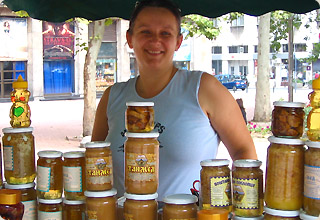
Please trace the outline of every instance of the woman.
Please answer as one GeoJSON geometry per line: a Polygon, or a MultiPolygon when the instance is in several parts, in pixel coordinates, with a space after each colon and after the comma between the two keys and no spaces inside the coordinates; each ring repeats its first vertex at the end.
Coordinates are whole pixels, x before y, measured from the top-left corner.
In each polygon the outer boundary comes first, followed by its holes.
{"type": "Polygon", "coordinates": [[[156,130],[160,133],[159,139],[160,145],[159,199],[161,200],[164,196],[177,193],[188,193],[194,180],[199,179],[200,168],[200,160],[215,158],[220,139],[222,140],[233,160],[248,158],[256,160],[257,156],[253,142],[242,117],[240,109],[232,96],[223,85],[210,74],[199,71],[178,70],[173,64],[173,55],[180,47],[183,37],[180,32],[180,11],[168,0],[143,0],[136,7],[132,15],[126,37],[129,47],[134,49],[139,69],[139,76],[124,83],[117,83],[105,91],[98,106],[92,136],[92,141],[106,140],[110,142],[113,156],[115,185],[121,197],[124,190],[124,157],[123,148],[125,128],[124,118],[126,107],[125,103],[129,101],[150,101],[154,102],[156,130]]]}

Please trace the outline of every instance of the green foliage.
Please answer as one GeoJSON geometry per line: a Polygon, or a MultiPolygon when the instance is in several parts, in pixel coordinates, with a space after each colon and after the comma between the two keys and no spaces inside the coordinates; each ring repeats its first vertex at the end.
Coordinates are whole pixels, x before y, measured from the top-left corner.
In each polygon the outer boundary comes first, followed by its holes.
{"type": "Polygon", "coordinates": [[[263,136],[263,137],[267,135],[270,136],[271,134],[271,127],[270,125],[254,123],[250,121],[249,123],[248,121],[247,127],[249,131],[252,134],[250,135],[257,134],[263,136]]]}
{"type": "Polygon", "coordinates": [[[320,53],[320,43],[314,43],[313,45],[313,49],[310,55],[306,58],[299,59],[301,63],[302,62],[311,63],[317,61],[319,57],[320,53]]]}
{"type": "Polygon", "coordinates": [[[25,11],[21,10],[21,11],[14,12],[17,16],[22,17],[29,17],[28,13],[25,11]]]}

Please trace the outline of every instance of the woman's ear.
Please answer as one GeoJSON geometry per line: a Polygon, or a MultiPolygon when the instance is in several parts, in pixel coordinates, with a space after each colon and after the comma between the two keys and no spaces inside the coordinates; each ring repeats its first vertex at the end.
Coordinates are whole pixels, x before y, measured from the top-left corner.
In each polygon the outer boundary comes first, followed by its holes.
{"type": "Polygon", "coordinates": [[[181,34],[180,33],[177,39],[177,42],[175,50],[176,51],[179,49],[182,43],[183,39],[183,35],[181,34]]]}
{"type": "Polygon", "coordinates": [[[132,42],[132,36],[129,32],[128,30],[126,33],[126,38],[129,48],[133,49],[132,42]]]}

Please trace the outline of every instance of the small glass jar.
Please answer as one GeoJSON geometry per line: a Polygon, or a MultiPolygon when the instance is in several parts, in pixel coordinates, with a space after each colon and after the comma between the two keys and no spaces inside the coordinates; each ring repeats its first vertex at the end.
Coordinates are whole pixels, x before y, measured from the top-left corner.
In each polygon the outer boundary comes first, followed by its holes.
{"type": "Polygon", "coordinates": [[[63,211],[62,204],[62,200],[61,198],[59,199],[54,199],[50,200],[42,199],[38,199],[38,220],[47,219],[62,220],[62,209],[63,211]]]}
{"type": "Polygon", "coordinates": [[[96,192],[90,191],[85,191],[86,201],[86,210],[87,218],[85,219],[96,220],[104,219],[113,220],[117,220],[117,212],[116,203],[117,199],[116,198],[117,190],[115,189],[110,189],[112,190],[96,192]]]}
{"type": "Polygon", "coordinates": [[[84,220],[85,218],[85,201],[83,200],[63,200],[63,220],[84,220]]]}
{"type": "Polygon", "coordinates": [[[112,157],[112,153],[110,147],[110,143],[106,142],[90,142],[85,144],[86,150],[85,154],[86,162],[86,181],[87,187],[85,188],[89,191],[104,191],[112,189],[113,185],[113,172],[112,157]]]}
{"type": "Polygon", "coordinates": [[[269,220],[298,220],[300,219],[299,216],[300,213],[299,210],[289,211],[273,209],[266,207],[264,207],[265,215],[264,214],[264,219],[269,220]]]}
{"type": "Polygon", "coordinates": [[[35,160],[35,156],[34,137],[32,134],[33,128],[29,127],[27,128],[4,128],[3,131],[4,135],[2,139],[3,143],[4,174],[7,183],[12,184],[24,184],[33,182],[36,176],[35,160]]]}
{"type": "Polygon", "coordinates": [[[22,220],[24,208],[23,204],[21,202],[21,192],[17,190],[7,189],[0,189],[0,217],[1,217],[8,220],[22,220]]]}
{"type": "Polygon", "coordinates": [[[232,172],[233,194],[233,206],[235,215],[242,217],[257,217],[262,215],[263,211],[263,172],[260,168],[262,162],[258,160],[244,159],[234,161],[234,169],[232,172]]]}
{"type": "Polygon", "coordinates": [[[201,185],[200,196],[200,208],[203,209],[219,208],[223,208],[229,211],[232,211],[231,200],[232,202],[231,193],[230,171],[229,164],[229,160],[225,159],[210,159],[208,160],[201,161],[200,165],[202,166],[200,173],[200,181],[201,185]]]}
{"type": "Polygon", "coordinates": [[[297,139],[278,138],[273,136],[268,138],[270,143],[267,154],[265,196],[265,202],[267,207],[280,210],[298,210],[302,207],[303,195],[303,183],[304,175],[303,171],[304,161],[304,141],[297,139]]]}
{"type": "Polygon", "coordinates": [[[158,194],[157,193],[144,195],[140,195],[134,194],[124,193],[124,196],[126,199],[124,203],[124,215],[125,219],[145,219],[156,220],[157,218],[158,212],[157,214],[158,205],[156,200],[158,196],[158,194]]]}
{"type": "Polygon", "coordinates": [[[153,110],[154,103],[152,102],[128,102],[126,103],[127,109],[125,113],[125,125],[128,132],[149,132],[153,130],[154,128],[154,108],[153,110]]]}
{"type": "Polygon", "coordinates": [[[229,212],[227,210],[223,209],[214,208],[212,209],[203,209],[198,211],[197,214],[197,220],[216,220],[214,219],[221,220],[228,220],[229,212]]]}
{"type": "Polygon", "coordinates": [[[138,194],[152,194],[157,192],[158,187],[159,165],[159,143],[157,140],[159,133],[152,132],[150,133],[132,133],[126,132],[127,139],[124,144],[125,160],[125,190],[127,193],[138,194]]]}
{"type": "Polygon", "coordinates": [[[63,186],[62,157],[62,152],[58,151],[38,151],[37,170],[37,192],[38,198],[43,199],[56,199],[61,198],[63,190],[63,186]]]}
{"type": "Polygon", "coordinates": [[[84,192],[86,189],[85,176],[84,171],[85,173],[85,153],[81,151],[70,151],[72,152],[67,152],[63,154],[64,159],[63,166],[63,176],[64,194],[66,199],[69,200],[81,200],[85,199],[84,192]]]}
{"type": "Polygon", "coordinates": [[[182,219],[196,219],[197,217],[197,207],[196,203],[198,199],[195,195],[185,194],[176,194],[164,197],[163,201],[165,204],[163,208],[163,220],[182,219]]]}
{"type": "Polygon", "coordinates": [[[304,108],[305,104],[300,102],[291,102],[281,101],[277,101],[273,103],[274,107],[273,111],[272,112],[272,122],[271,127],[273,135],[277,137],[288,138],[299,138],[302,136],[304,129],[304,108]]]}
{"type": "Polygon", "coordinates": [[[317,220],[320,218],[318,216],[314,216],[308,215],[304,212],[302,211],[301,210],[299,216],[301,220],[317,220]]]}
{"type": "Polygon", "coordinates": [[[21,192],[21,201],[24,206],[24,209],[23,220],[36,220],[37,218],[37,196],[34,183],[23,184],[17,185],[11,185],[6,183],[5,186],[6,190],[7,189],[17,190],[21,192]]]}

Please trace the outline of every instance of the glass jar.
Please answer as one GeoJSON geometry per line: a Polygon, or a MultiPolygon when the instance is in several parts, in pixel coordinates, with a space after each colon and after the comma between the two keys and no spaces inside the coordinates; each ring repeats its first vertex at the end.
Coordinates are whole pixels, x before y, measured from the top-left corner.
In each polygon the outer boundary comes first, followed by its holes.
{"type": "Polygon", "coordinates": [[[3,149],[4,171],[4,175],[7,183],[12,184],[21,184],[32,183],[36,177],[35,158],[34,136],[32,135],[33,127],[29,127],[27,128],[5,128],[2,130],[4,134],[2,139],[3,143],[3,149]]]}
{"type": "Polygon", "coordinates": [[[125,125],[128,132],[149,132],[153,130],[154,128],[154,108],[153,110],[154,103],[152,102],[128,102],[126,103],[127,109],[125,113],[125,125]]]}
{"type": "Polygon", "coordinates": [[[309,113],[307,119],[307,129],[308,127],[307,133],[308,139],[311,141],[320,141],[320,78],[319,78],[312,81],[312,87],[313,91],[309,94],[308,98],[309,98],[312,109],[309,113]]]}
{"type": "Polygon", "coordinates": [[[127,193],[138,194],[152,194],[156,192],[158,188],[159,162],[159,143],[157,140],[159,133],[152,132],[150,133],[132,133],[126,132],[127,139],[124,144],[125,160],[125,190],[127,193]]]}
{"type": "Polygon", "coordinates": [[[269,220],[298,220],[300,219],[299,216],[300,213],[299,210],[289,211],[273,209],[266,207],[264,207],[265,212],[264,219],[269,220]]]}
{"type": "Polygon", "coordinates": [[[277,137],[290,138],[299,138],[302,136],[304,129],[303,123],[304,121],[304,108],[305,104],[300,102],[291,102],[281,101],[277,101],[273,103],[274,107],[273,111],[272,112],[272,120],[271,127],[273,135],[277,137]]]}
{"type": "Polygon", "coordinates": [[[24,208],[23,204],[21,202],[21,192],[17,190],[7,189],[0,189],[0,217],[1,217],[8,220],[22,220],[22,219],[24,208]]]}
{"type": "Polygon", "coordinates": [[[304,142],[299,139],[293,139],[279,138],[272,136],[268,138],[270,143],[267,154],[266,174],[265,197],[265,202],[268,208],[283,210],[298,210],[302,207],[303,195],[303,182],[304,176],[303,172],[304,160],[304,142]]]}
{"type": "Polygon", "coordinates": [[[84,220],[85,218],[85,201],[83,200],[63,200],[63,220],[84,220]]]}
{"type": "Polygon", "coordinates": [[[23,184],[17,185],[11,185],[6,183],[5,186],[6,190],[7,189],[17,190],[21,192],[21,201],[24,206],[24,212],[22,220],[36,220],[37,218],[37,196],[34,183],[23,184]]]}
{"type": "Polygon", "coordinates": [[[43,219],[62,220],[62,200],[61,198],[59,199],[54,199],[50,200],[42,199],[38,199],[38,219],[41,220],[43,219]]]}
{"type": "Polygon", "coordinates": [[[238,220],[263,220],[264,219],[264,215],[263,215],[256,217],[249,217],[249,218],[237,216],[236,215],[231,218],[230,219],[230,215],[229,214],[229,219],[238,220]]]}
{"type": "Polygon", "coordinates": [[[301,218],[299,219],[306,220],[318,220],[319,218],[320,217],[316,216],[307,215],[305,212],[301,211],[299,217],[301,218]]]}
{"type": "Polygon", "coordinates": [[[66,199],[69,200],[81,200],[85,199],[84,192],[86,189],[85,176],[84,171],[85,173],[85,156],[84,152],[80,151],[70,151],[72,152],[67,152],[63,154],[64,159],[63,166],[63,176],[64,194],[66,199]]]}
{"type": "Polygon", "coordinates": [[[90,191],[85,191],[86,201],[86,210],[87,218],[85,219],[96,220],[104,219],[113,220],[117,220],[116,198],[117,190],[115,189],[110,189],[112,190],[96,192],[90,191]]]}
{"type": "Polygon", "coordinates": [[[56,199],[61,198],[63,190],[62,159],[62,152],[58,151],[38,151],[37,170],[37,194],[39,198],[44,199],[56,199]]]}
{"type": "Polygon", "coordinates": [[[198,211],[197,214],[197,220],[228,220],[229,213],[230,212],[224,209],[212,208],[214,209],[203,209],[198,211]]]}
{"type": "Polygon", "coordinates": [[[85,144],[86,150],[85,154],[86,162],[86,182],[88,191],[103,191],[112,189],[113,185],[113,176],[112,153],[110,149],[110,143],[106,142],[90,142],[85,144]]]}
{"type": "Polygon", "coordinates": [[[258,160],[243,159],[234,161],[234,168],[232,172],[233,194],[233,206],[235,215],[242,217],[257,217],[262,215],[263,211],[263,171],[259,167],[261,166],[262,162],[258,160]]]}
{"type": "MultiPolygon", "coordinates": [[[[4,188],[3,187],[3,182],[2,167],[2,156],[0,156],[0,189],[4,188]]],[[[0,144],[0,155],[2,155],[1,150],[2,149],[1,146],[1,141],[0,144]]],[[[1,134],[0,136],[1,138],[1,134]]]]}
{"type": "Polygon", "coordinates": [[[230,177],[229,160],[225,159],[211,159],[207,160],[201,161],[200,165],[202,166],[200,173],[200,181],[201,185],[200,196],[200,209],[210,209],[216,207],[227,209],[228,211],[232,211],[231,199],[231,186],[230,177]]]}
{"type": "Polygon", "coordinates": [[[163,201],[165,204],[163,208],[163,220],[182,219],[193,219],[195,220],[197,217],[197,207],[196,203],[198,199],[195,195],[185,194],[173,194],[175,195],[171,195],[164,197],[163,201]]]}
{"type": "Polygon", "coordinates": [[[306,144],[308,148],[305,153],[304,170],[304,191],[303,204],[303,208],[307,215],[318,216],[320,215],[320,194],[319,190],[320,184],[320,147],[320,142],[315,142],[307,141],[306,144]]]}
{"type": "Polygon", "coordinates": [[[158,194],[157,193],[144,195],[140,195],[134,194],[124,193],[124,196],[126,199],[124,203],[124,215],[125,219],[141,219],[156,220],[157,218],[157,213],[158,205],[156,200],[158,196],[158,194]]]}

